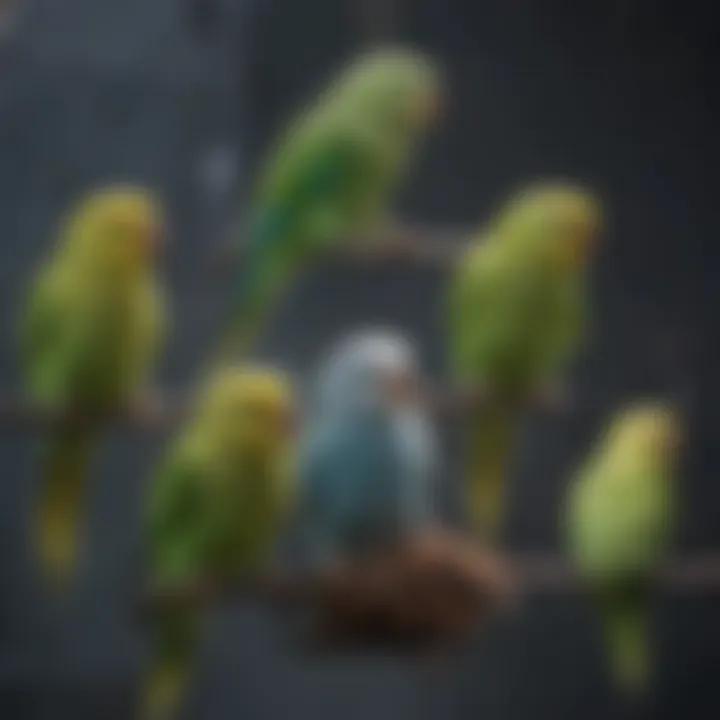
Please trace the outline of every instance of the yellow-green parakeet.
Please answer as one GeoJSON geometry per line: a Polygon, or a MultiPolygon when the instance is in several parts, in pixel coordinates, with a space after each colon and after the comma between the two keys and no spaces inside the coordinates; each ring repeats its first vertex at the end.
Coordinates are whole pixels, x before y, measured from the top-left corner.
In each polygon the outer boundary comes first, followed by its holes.
{"type": "Polygon", "coordinates": [[[621,690],[631,694],[645,690],[650,675],[651,655],[649,644],[649,609],[652,575],[664,558],[672,538],[675,516],[675,499],[674,476],[681,437],[680,421],[673,410],[661,404],[647,403],[628,408],[616,417],[580,471],[570,490],[567,508],[568,541],[570,553],[597,606],[601,619],[608,660],[614,678],[621,690]]]}
{"type": "Polygon", "coordinates": [[[300,114],[264,164],[251,206],[243,264],[234,283],[231,314],[223,338],[223,353],[245,352],[288,283],[328,244],[362,232],[386,229],[388,207],[417,145],[441,110],[443,84],[439,69],[426,57],[413,51],[398,48],[374,51],[358,59],[327,87],[312,107],[300,114]]]}
{"type": "MultiPolygon", "coordinates": [[[[289,381],[284,374],[267,369],[227,367],[212,374],[202,392],[193,419],[171,447],[153,482],[146,523],[146,550],[149,575],[154,588],[161,591],[202,581],[230,581],[259,568],[271,558],[280,529],[293,501],[293,397],[289,381]]],[[[152,627],[151,663],[147,671],[141,710],[141,720],[166,720],[178,712],[192,677],[204,613],[200,608],[167,609],[152,627]]]]}
{"type": "Polygon", "coordinates": [[[600,220],[600,207],[594,196],[579,187],[557,183],[533,185],[512,198],[474,243],[456,269],[450,288],[449,327],[450,354],[458,380],[471,389],[487,392],[487,403],[471,417],[467,484],[469,513],[474,524],[493,535],[501,524],[505,479],[527,400],[554,381],[580,345],[586,321],[587,270],[600,220]]]}
{"type": "MultiPolygon", "coordinates": [[[[112,187],[97,192],[82,200],[64,221],[58,243],[34,282],[21,328],[22,359],[29,394],[40,406],[51,409],[71,406],[81,412],[104,412],[143,406],[165,333],[164,297],[156,271],[156,258],[164,233],[164,218],[156,198],[142,188],[112,187]]],[[[42,451],[40,499],[33,529],[42,570],[57,590],[62,591],[73,581],[82,534],[88,467],[99,436],[98,428],[87,424],[54,428],[42,451]]]]}

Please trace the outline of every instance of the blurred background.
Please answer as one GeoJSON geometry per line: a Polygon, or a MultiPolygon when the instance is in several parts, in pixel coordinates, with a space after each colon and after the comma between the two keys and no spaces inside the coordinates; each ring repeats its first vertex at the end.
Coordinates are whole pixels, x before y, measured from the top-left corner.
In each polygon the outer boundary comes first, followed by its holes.
{"type": "MultiPolygon", "coordinates": [[[[28,280],[52,239],[60,211],[96,183],[121,180],[147,183],[163,194],[172,212],[173,234],[166,270],[174,302],[175,332],[163,370],[167,387],[178,388],[192,376],[224,298],[201,267],[238,217],[256,164],[290,114],[325,82],[336,66],[366,44],[388,39],[410,42],[440,58],[449,73],[452,100],[445,126],[431,140],[402,201],[403,216],[413,223],[470,227],[518,183],[544,175],[570,176],[596,186],[610,205],[610,228],[596,275],[597,306],[592,346],[578,367],[575,384],[587,407],[571,419],[531,424],[517,468],[508,541],[516,549],[546,551],[559,549],[558,510],[570,468],[584,452],[605,412],[625,397],[661,391],[690,392],[692,439],[683,486],[684,520],[679,547],[689,553],[720,547],[720,463],[716,449],[720,314],[717,177],[720,158],[717,30],[711,2],[667,0],[281,0],[3,0],[0,11],[0,388],[16,389],[15,325],[28,280]]],[[[593,720],[618,716],[586,610],[575,598],[530,598],[525,613],[446,666],[419,669],[391,659],[312,662],[287,655],[277,626],[257,607],[234,608],[216,617],[191,717],[344,720],[575,718],[593,720]]],[[[129,718],[142,647],[128,612],[143,484],[163,438],[115,433],[97,470],[89,556],[72,619],[56,654],[45,655],[46,619],[31,572],[24,525],[32,495],[32,437],[3,430],[0,442],[0,719],[129,718]]],[[[443,372],[442,307],[445,277],[437,270],[323,268],[303,280],[267,336],[266,353],[302,376],[340,332],[357,324],[380,321],[403,327],[417,339],[433,376],[443,372]]],[[[666,596],[657,607],[661,648],[657,718],[720,718],[720,608],[713,598],[666,596]]],[[[453,462],[447,462],[448,512],[453,514],[453,462]]]]}

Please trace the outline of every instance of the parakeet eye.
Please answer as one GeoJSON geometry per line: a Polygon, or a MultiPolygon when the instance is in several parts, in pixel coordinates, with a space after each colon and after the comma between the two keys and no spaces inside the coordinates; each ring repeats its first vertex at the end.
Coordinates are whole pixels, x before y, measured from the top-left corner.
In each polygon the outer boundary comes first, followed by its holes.
{"type": "Polygon", "coordinates": [[[413,104],[413,112],[424,124],[431,126],[439,122],[444,112],[445,106],[445,99],[439,91],[429,91],[418,94],[413,104]]]}
{"type": "Polygon", "coordinates": [[[383,382],[385,391],[390,402],[402,405],[415,402],[419,394],[419,380],[414,373],[408,372],[386,373],[383,382]]]}

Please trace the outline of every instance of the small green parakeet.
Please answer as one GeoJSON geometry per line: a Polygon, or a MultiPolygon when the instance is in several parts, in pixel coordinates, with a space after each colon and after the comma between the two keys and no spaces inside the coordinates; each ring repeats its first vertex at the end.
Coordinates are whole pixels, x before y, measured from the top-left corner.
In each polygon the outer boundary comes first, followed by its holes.
{"type": "Polygon", "coordinates": [[[501,527],[505,481],[526,404],[533,395],[544,392],[575,354],[585,333],[587,298],[587,271],[600,221],[600,206],[593,195],[575,186],[563,184],[541,184],[527,188],[509,201],[459,262],[450,286],[449,327],[450,354],[457,380],[469,390],[482,390],[486,399],[483,407],[474,411],[470,421],[467,489],[469,512],[473,524],[492,536],[501,527]]]}
{"type": "Polygon", "coordinates": [[[619,688],[629,695],[636,695],[646,690],[651,668],[651,653],[649,643],[649,616],[653,574],[666,556],[673,534],[676,507],[674,477],[681,438],[680,420],[673,410],[661,404],[647,403],[628,408],[615,418],[581,469],[570,489],[566,511],[569,551],[597,606],[601,619],[605,645],[612,674],[619,688]]]}
{"type": "Polygon", "coordinates": [[[263,166],[250,209],[243,263],[234,282],[231,315],[224,330],[222,353],[244,353],[289,283],[324,247],[358,233],[387,230],[389,205],[420,140],[437,120],[442,106],[443,82],[439,69],[425,56],[405,49],[376,50],[356,60],[336,78],[311,107],[304,111],[291,125],[263,166]]]}
{"type": "MultiPolygon", "coordinates": [[[[291,512],[294,497],[293,398],[289,380],[281,373],[267,369],[226,367],[212,374],[203,388],[192,420],[170,448],[152,483],[145,528],[147,568],[153,588],[162,592],[197,582],[231,581],[260,568],[271,559],[284,518],[291,512]]],[[[193,675],[204,613],[199,607],[166,609],[151,628],[151,656],[141,700],[141,720],[167,720],[179,712],[193,675]]]]}
{"type": "MultiPolygon", "coordinates": [[[[129,187],[111,187],[89,195],[72,211],[62,227],[59,241],[33,284],[21,328],[22,360],[29,396],[42,407],[53,410],[69,406],[80,412],[112,412],[119,409],[150,407],[147,394],[165,334],[165,300],[156,270],[156,259],[164,234],[164,219],[158,202],[146,190],[129,187]]],[[[33,526],[35,544],[43,572],[57,591],[63,592],[73,580],[81,541],[88,469],[101,432],[89,424],[69,424],[52,430],[41,453],[41,486],[38,513],[33,526]]]]}

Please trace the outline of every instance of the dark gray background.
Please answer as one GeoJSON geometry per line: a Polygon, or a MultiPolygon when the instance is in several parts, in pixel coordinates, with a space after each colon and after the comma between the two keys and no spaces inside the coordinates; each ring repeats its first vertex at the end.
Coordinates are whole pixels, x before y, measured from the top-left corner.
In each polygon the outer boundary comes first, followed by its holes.
{"type": "MultiPolygon", "coordinates": [[[[684,520],[679,546],[689,552],[720,546],[720,469],[714,442],[718,420],[717,273],[718,53],[710,3],[638,0],[575,3],[559,0],[409,0],[379,7],[378,27],[365,27],[359,3],[348,0],[241,0],[218,2],[217,22],[198,34],[180,0],[27,0],[17,31],[0,49],[0,298],[1,327],[0,380],[5,390],[16,388],[15,319],[28,279],[51,239],[60,209],[95,183],[116,179],[147,182],[164,194],[172,211],[174,231],[167,271],[176,319],[163,377],[172,388],[190,379],[222,306],[222,293],[198,269],[238,209],[255,161],[288,114],[374,31],[416,43],[441,58],[449,72],[452,96],[449,119],[429,145],[402,201],[406,217],[449,225],[475,224],[516,183],[551,173],[575,177],[597,186],[609,203],[609,232],[596,275],[597,314],[592,347],[577,369],[577,388],[589,407],[571,419],[532,423],[518,463],[508,540],[515,547],[539,550],[558,548],[558,509],[569,470],[588,445],[604,412],[625,397],[651,392],[692,389],[692,442],[682,487],[684,520]],[[202,168],[213,151],[226,151],[236,164],[235,180],[221,191],[202,183],[202,168]],[[664,350],[676,346],[670,363],[664,350]]],[[[530,599],[524,614],[444,669],[418,671],[397,661],[351,660],[320,665],[284,653],[278,628],[257,607],[222,614],[212,633],[192,717],[298,718],[568,718],[605,720],[616,715],[586,609],[574,599],[530,599]]],[[[32,577],[24,528],[33,488],[31,437],[5,432],[0,436],[0,718],[128,718],[142,645],[128,617],[127,593],[131,580],[143,484],[161,438],[114,434],[97,468],[89,555],[72,620],[49,655],[45,611],[32,577]]],[[[431,373],[442,375],[442,302],[445,277],[438,271],[325,269],[305,278],[268,334],[266,353],[301,374],[340,331],[359,323],[381,321],[403,326],[417,338],[431,373]]],[[[704,719],[720,715],[720,613],[715,599],[667,597],[658,604],[661,657],[656,717],[704,719]]]]}

